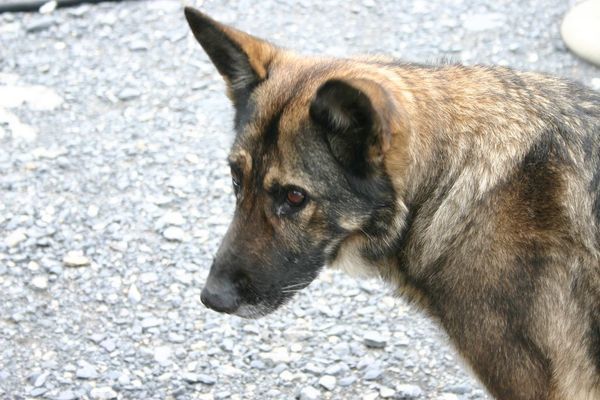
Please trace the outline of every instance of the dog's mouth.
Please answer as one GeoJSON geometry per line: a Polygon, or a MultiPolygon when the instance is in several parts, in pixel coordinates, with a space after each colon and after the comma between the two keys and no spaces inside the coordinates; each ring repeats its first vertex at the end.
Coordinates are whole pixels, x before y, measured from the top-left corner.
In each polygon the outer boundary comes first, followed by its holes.
{"type": "Polygon", "coordinates": [[[232,287],[226,285],[222,285],[218,288],[209,287],[208,282],[203,290],[201,300],[209,308],[218,312],[230,314],[249,319],[256,319],[267,315],[277,310],[289,301],[300,291],[310,285],[310,281],[306,282],[297,282],[288,284],[280,288],[261,293],[250,285],[236,285],[232,287]]]}
{"type": "Polygon", "coordinates": [[[272,313],[280,306],[269,306],[261,303],[261,304],[252,305],[250,304],[244,304],[240,305],[236,311],[232,314],[242,318],[249,319],[257,319],[272,313]]]}

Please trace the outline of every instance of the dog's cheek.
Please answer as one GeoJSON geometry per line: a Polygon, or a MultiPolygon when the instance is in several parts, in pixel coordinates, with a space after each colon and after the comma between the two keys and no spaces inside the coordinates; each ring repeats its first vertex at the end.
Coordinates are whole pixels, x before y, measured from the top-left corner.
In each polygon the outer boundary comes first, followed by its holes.
{"type": "Polygon", "coordinates": [[[340,244],[338,246],[337,252],[333,255],[331,260],[327,263],[327,267],[334,269],[340,270],[353,277],[360,278],[374,278],[378,276],[378,267],[367,259],[361,254],[360,249],[352,238],[348,238],[340,244]]]}

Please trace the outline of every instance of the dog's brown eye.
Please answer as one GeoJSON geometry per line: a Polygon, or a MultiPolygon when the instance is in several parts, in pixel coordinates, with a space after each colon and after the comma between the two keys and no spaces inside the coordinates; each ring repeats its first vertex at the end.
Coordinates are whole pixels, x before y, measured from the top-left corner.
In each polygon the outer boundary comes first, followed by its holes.
{"type": "Polygon", "coordinates": [[[294,207],[298,207],[302,205],[304,202],[306,197],[305,195],[301,190],[297,189],[289,189],[286,195],[286,200],[288,204],[294,207]]]}
{"type": "Polygon", "coordinates": [[[236,176],[232,176],[232,182],[235,194],[237,195],[239,192],[241,185],[241,184],[239,180],[236,176]]]}

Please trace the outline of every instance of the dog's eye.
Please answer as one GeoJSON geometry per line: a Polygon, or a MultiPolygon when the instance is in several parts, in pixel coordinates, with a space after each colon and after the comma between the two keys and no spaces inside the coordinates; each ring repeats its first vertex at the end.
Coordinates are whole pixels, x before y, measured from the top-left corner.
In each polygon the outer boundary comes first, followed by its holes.
{"type": "Polygon", "coordinates": [[[232,184],[236,197],[239,195],[242,183],[242,171],[241,169],[237,164],[230,162],[231,173],[232,179],[232,184]]]}
{"type": "Polygon", "coordinates": [[[241,186],[241,184],[238,177],[237,179],[236,175],[232,176],[232,183],[235,195],[237,196],[239,193],[241,186]]]}
{"type": "Polygon", "coordinates": [[[286,197],[286,201],[290,206],[295,207],[299,207],[304,204],[306,197],[305,193],[299,189],[295,188],[294,188],[287,190],[286,197]]]}

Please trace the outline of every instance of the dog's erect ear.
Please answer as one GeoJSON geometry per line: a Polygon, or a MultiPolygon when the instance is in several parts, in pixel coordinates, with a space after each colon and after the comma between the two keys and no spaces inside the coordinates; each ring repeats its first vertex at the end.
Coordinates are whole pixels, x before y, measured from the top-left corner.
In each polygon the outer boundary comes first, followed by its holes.
{"type": "Polygon", "coordinates": [[[269,65],[277,51],[276,47],[263,40],[257,38],[233,28],[220,23],[191,7],[185,7],[185,16],[195,37],[204,49],[219,72],[224,78],[228,87],[228,94],[238,111],[245,106],[252,91],[258,83],[267,77],[269,65]]]}
{"type": "Polygon", "coordinates": [[[382,162],[384,154],[390,146],[392,125],[392,119],[396,112],[394,104],[390,95],[383,87],[374,81],[363,79],[353,79],[345,80],[333,79],[326,82],[318,89],[310,107],[311,118],[323,128],[326,136],[326,140],[333,155],[344,168],[354,175],[364,177],[382,162]]]}

